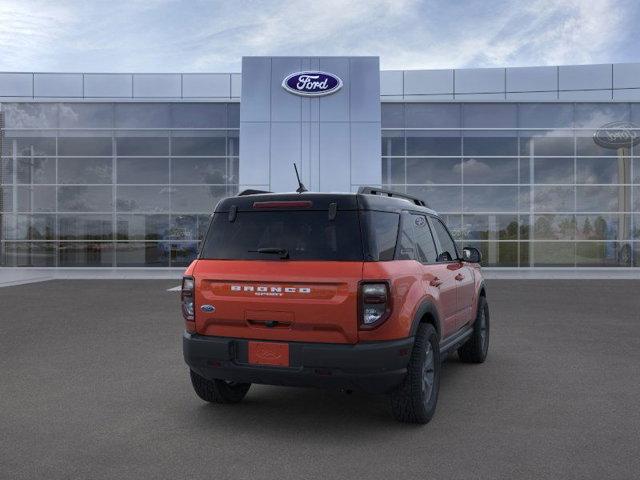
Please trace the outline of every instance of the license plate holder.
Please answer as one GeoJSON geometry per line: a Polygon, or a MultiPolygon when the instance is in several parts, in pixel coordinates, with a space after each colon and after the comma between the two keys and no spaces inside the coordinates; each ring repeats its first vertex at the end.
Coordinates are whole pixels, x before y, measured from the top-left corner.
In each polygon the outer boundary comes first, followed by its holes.
{"type": "Polygon", "coordinates": [[[289,343],[248,341],[248,364],[257,365],[288,367],[290,366],[289,353],[289,343]]]}

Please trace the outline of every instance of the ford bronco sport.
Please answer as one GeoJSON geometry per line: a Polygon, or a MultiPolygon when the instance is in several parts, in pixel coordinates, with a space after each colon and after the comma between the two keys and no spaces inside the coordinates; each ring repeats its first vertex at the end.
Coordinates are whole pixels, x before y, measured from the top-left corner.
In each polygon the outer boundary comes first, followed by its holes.
{"type": "Polygon", "coordinates": [[[435,412],[443,358],[455,349],[463,362],[482,363],[486,358],[489,339],[489,311],[480,266],[480,252],[474,248],[459,250],[442,219],[421,200],[394,192],[363,186],[357,194],[311,193],[278,194],[248,190],[218,203],[198,258],[187,268],[182,283],[181,302],[186,328],[183,337],[183,352],[196,394],[206,402],[233,403],[241,401],[253,384],[324,387],[390,394],[393,415],[402,422],[427,423],[435,412]]]}

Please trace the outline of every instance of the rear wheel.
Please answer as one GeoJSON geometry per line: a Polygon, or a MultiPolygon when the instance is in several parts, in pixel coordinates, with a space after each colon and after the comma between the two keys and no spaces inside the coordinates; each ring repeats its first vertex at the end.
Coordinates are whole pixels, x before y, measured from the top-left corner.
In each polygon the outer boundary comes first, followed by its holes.
{"type": "Polygon", "coordinates": [[[216,379],[212,380],[207,379],[190,370],[190,376],[193,388],[197,395],[203,400],[208,402],[224,404],[235,403],[239,403],[246,395],[251,385],[250,383],[239,383],[216,379]]]}
{"type": "Polygon", "coordinates": [[[402,422],[424,424],[428,423],[435,413],[439,389],[441,366],[438,335],[433,326],[429,324],[423,323],[419,325],[405,379],[398,389],[391,394],[391,403],[393,415],[397,420],[402,422]]]}
{"type": "Polygon", "coordinates": [[[463,362],[472,363],[483,363],[487,357],[489,342],[489,308],[485,296],[480,296],[478,304],[478,309],[476,319],[473,326],[473,332],[471,336],[463,346],[458,349],[458,355],[463,362]]]}

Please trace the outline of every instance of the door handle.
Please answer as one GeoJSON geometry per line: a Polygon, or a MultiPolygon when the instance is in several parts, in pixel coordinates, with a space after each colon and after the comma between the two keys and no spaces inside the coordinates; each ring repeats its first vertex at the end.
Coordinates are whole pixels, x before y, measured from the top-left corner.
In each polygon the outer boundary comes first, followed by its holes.
{"type": "Polygon", "coordinates": [[[455,276],[455,280],[460,281],[461,281],[465,278],[464,275],[463,275],[459,273],[455,276]]]}
{"type": "Polygon", "coordinates": [[[437,277],[436,277],[430,281],[430,285],[435,287],[439,287],[442,283],[442,281],[437,277]]]}

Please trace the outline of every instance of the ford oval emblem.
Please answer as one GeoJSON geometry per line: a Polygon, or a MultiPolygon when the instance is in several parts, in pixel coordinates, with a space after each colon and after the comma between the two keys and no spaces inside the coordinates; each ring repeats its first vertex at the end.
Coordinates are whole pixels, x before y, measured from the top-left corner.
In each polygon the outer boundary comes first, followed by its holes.
{"type": "Polygon", "coordinates": [[[212,305],[206,304],[201,306],[201,311],[209,313],[215,312],[215,307],[212,305]]]}
{"type": "Polygon", "coordinates": [[[330,73],[319,71],[304,71],[290,74],[282,81],[282,87],[289,92],[297,95],[306,96],[322,96],[334,93],[342,87],[343,83],[339,77],[330,73]]]}
{"type": "Polygon", "coordinates": [[[615,149],[629,147],[636,145],[640,142],[640,126],[627,122],[620,121],[606,124],[601,127],[595,132],[593,137],[595,143],[604,148],[615,149]]]}

